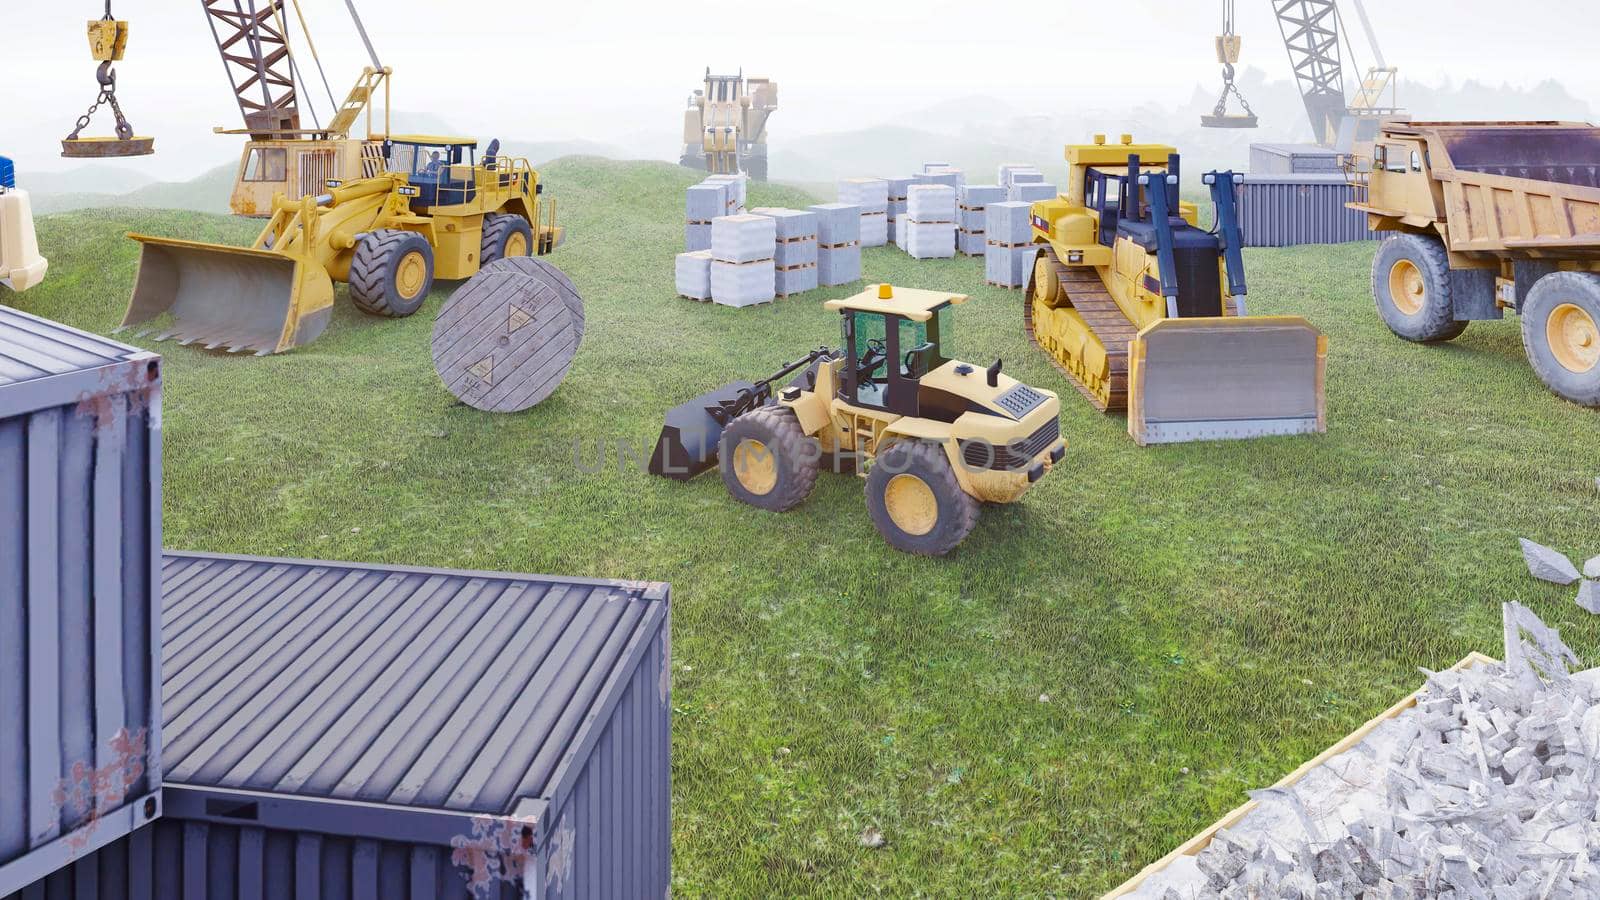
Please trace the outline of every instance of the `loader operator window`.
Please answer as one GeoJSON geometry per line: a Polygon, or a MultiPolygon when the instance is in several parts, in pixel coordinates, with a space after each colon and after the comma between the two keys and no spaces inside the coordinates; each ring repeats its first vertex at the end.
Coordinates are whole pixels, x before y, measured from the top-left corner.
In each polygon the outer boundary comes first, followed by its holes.
{"type": "Polygon", "coordinates": [[[272,182],[279,183],[287,181],[287,150],[283,148],[256,148],[251,150],[246,160],[244,172],[242,180],[252,182],[272,182]]]}
{"type": "Polygon", "coordinates": [[[903,319],[899,324],[900,378],[916,381],[942,363],[938,358],[937,340],[930,336],[930,327],[933,323],[921,323],[903,319]]]}
{"type": "Polygon", "coordinates": [[[844,319],[846,343],[851,348],[854,367],[855,403],[882,408],[886,406],[889,356],[887,320],[883,314],[858,312],[844,319]]]}

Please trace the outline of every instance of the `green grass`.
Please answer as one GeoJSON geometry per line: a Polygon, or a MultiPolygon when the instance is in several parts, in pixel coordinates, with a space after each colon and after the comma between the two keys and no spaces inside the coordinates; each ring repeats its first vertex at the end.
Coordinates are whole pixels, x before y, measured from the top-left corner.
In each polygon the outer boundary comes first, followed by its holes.
{"type": "MultiPolygon", "coordinates": [[[[865,253],[867,277],[973,293],[958,322],[958,353],[1062,394],[1067,460],[1018,505],[988,509],[967,544],[943,561],[892,552],[869,525],[857,479],[827,476],[799,510],[775,516],[731,501],[714,474],[684,486],[615,466],[587,475],[574,464],[574,444],[604,439],[649,447],[665,409],[729,379],[759,377],[837,334],[820,301],[854,289],[825,290],[763,308],[732,310],[674,298],[671,260],[681,245],[681,191],[695,176],[670,166],[566,160],[545,170],[572,233],[554,260],[572,276],[588,303],[588,334],[569,380],[549,401],[523,415],[491,416],[455,404],[433,374],[427,344],[442,287],[423,314],[402,322],[367,319],[342,302],[324,338],[300,352],[259,360],[146,342],[167,356],[165,524],[168,547],[671,581],[675,594],[674,879],[678,895],[1090,896],[1113,886],[1421,684],[1417,666],[1445,667],[1472,650],[1497,652],[1499,603],[1525,601],[1592,660],[1600,625],[1571,602],[1571,591],[1530,581],[1517,555],[1518,535],[1596,554],[1598,416],[1549,396],[1523,361],[1516,321],[1476,325],[1449,347],[1413,347],[1388,333],[1369,301],[1370,245],[1248,253],[1255,312],[1306,314],[1331,335],[1328,436],[1137,449],[1120,419],[1094,414],[1021,334],[1019,294],[983,287],[980,259],[916,263],[889,247],[865,253]],[[869,825],[883,829],[888,846],[865,850],[856,838],[869,825]]],[[[48,283],[18,299],[23,308],[104,333],[119,319],[135,266],[125,229],[244,243],[254,225],[201,214],[117,211],[45,217],[39,228],[53,267],[48,283]]],[[[804,203],[793,191],[756,186],[753,205],[804,203]]]]}

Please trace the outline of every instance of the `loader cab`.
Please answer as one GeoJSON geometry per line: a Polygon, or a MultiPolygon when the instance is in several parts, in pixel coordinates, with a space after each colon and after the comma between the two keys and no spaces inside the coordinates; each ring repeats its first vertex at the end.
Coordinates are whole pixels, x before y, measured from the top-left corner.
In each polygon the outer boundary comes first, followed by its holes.
{"type": "Polygon", "coordinates": [[[1084,195],[1086,206],[1097,214],[1099,223],[1098,242],[1107,247],[1113,246],[1116,238],[1126,182],[1126,170],[1090,166],[1085,172],[1084,195]]]}
{"type": "Polygon", "coordinates": [[[857,297],[829,302],[827,307],[841,312],[845,358],[837,397],[849,404],[905,416],[920,415],[919,392],[922,377],[950,361],[944,350],[951,333],[952,307],[966,296],[877,285],[857,297]]]}
{"type": "Polygon", "coordinates": [[[468,139],[419,136],[397,136],[385,140],[384,148],[388,171],[406,175],[419,194],[412,199],[413,210],[470,203],[476,198],[476,141],[468,139]]]}

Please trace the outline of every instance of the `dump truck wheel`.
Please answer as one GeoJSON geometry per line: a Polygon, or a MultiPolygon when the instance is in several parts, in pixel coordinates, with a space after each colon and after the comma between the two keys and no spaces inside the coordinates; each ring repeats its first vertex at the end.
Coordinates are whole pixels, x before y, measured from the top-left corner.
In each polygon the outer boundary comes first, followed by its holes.
{"type": "Polygon", "coordinates": [[[727,489],[737,499],[754,506],[773,511],[788,511],[803,502],[812,491],[818,476],[820,455],[814,441],[806,436],[794,412],[784,407],[768,406],[747,413],[734,420],[723,433],[719,453],[720,470],[727,489]]]}
{"type": "Polygon", "coordinates": [[[358,244],[350,268],[349,283],[352,302],[361,310],[370,314],[395,318],[407,317],[418,311],[425,301],[434,279],[434,258],[432,248],[424,237],[413,232],[395,229],[373,231],[358,244]]]}
{"type": "Polygon", "coordinates": [[[1600,408],[1600,275],[1578,272],[1556,272],[1541,278],[1530,291],[1522,307],[1522,334],[1526,353],[1537,375],[1556,394],[1578,405],[1600,408]]]}
{"type": "Polygon", "coordinates": [[[1441,240],[1428,236],[1403,234],[1382,242],[1373,263],[1372,288],[1378,311],[1385,322],[1396,335],[1413,342],[1441,342],[1453,339],[1465,331],[1468,323],[1455,320],[1448,258],[1441,240]]]}
{"type": "Polygon", "coordinates": [[[535,242],[532,228],[527,220],[518,215],[497,213],[487,215],[483,224],[480,264],[485,265],[507,258],[531,257],[535,252],[535,242]]]}
{"type": "Polygon", "coordinates": [[[873,524],[888,543],[901,551],[924,556],[943,556],[963,542],[977,524],[981,508],[979,502],[962,489],[945,451],[937,445],[918,441],[898,441],[881,451],[868,473],[865,486],[867,507],[873,524]]]}

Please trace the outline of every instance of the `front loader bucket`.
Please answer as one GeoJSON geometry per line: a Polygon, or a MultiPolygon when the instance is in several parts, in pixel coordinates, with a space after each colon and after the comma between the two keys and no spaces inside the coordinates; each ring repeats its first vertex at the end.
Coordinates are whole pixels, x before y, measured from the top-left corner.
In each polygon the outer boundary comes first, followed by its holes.
{"type": "Polygon", "coordinates": [[[756,388],[751,382],[739,381],[702,395],[669,411],[649,463],[649,473],[682,481],[686,481],[717,465],[720,441],[723,431],[735,412],[756,388]]]}
{"type": "Polygon", "coordinates": [[[136,235],[129,235],[143,245],[134,291],[120,330],[166,316],[166,320],[141,334],[156,330],[158,340],[175,339],[184,345],[198,343],[207,348],[266,355],[285,351],[313,342],[327,326],[333,302],[333,281],[321,266],[302,262],[275,252],[136,235]]]}
{"type": "Polygon", "coordinates": [[[1129,432],[1140,445],[1326,432],[1325,395],[1326,337],[1301,317],[1226,317],[1160,320],[1143,329],[1129,347],[1129,432]]]}

